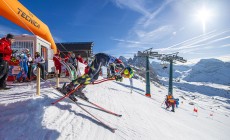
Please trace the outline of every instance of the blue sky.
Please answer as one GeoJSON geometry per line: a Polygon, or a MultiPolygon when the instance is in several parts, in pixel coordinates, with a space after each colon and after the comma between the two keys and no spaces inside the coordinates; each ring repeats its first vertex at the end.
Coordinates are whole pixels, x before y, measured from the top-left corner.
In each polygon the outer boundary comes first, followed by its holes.
{"type": "MultiPolygon", "coordinates": [[[[79,42],[94,41],[94,53],[103,52],[116,56],[122,55],[128,58],[133,56],[138,51],[143,51],[150,48],[161,53],[170,53],[179,52],[179,55],[189,60],[193,60],[203,58],[219,58],[221,57],[230,58],[230,0],[65,0],[48,0],[44,1],[38,0],[18,0],[49,27],[55,42],[79,42]],[[197,18],[198,12],[205,7],[211,13],[209,19],[203,20],[197,18]]],[[[0,16],[0,37],[10,32],[16,34],[32,34],[4,18],[0,16]]]]}

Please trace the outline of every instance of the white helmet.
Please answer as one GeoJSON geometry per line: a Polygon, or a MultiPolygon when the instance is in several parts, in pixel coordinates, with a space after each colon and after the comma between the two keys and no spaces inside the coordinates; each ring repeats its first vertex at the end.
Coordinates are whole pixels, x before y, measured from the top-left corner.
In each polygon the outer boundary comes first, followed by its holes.
{"type": "Polygon", "coordinates": [[[27,54],[29,53],[29,49],[25,49],[21,52],[23,52],[27,54]]]}

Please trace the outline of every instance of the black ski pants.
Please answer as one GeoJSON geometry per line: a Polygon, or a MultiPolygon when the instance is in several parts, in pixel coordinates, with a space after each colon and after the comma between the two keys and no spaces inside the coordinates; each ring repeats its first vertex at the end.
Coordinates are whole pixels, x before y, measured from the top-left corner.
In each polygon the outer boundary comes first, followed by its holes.
{"type": "Polygon", "coordinates": [[[4,60],[1,58],[0,59],[0,88],[5,88],[6,86],[6,82],[8,75],[9,70],[9,66],[8,62],[4,60]]]}

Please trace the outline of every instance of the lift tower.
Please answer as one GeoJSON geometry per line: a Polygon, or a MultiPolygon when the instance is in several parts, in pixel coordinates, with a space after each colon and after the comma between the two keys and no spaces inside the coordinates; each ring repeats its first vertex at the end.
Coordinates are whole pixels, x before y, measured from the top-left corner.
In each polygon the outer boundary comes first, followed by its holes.
{"type": "Polygon", "coordinates": [[[153,58],[152,59],[156,58],[161,61],[164,62],[168,62],[170,64],[169,77],[169,78],[168,95],[172,95],[173,93],[173,62],[174,64],[177,60],[178,61],[182,63],[184,63],[188,61],[183,58],[184,57],[179,57],[178,54],[179,52],[174,53],[170,54],[160,54],[157,52],[152,51],[152,48],[148,49],[142,52],[138,52],[138,56],[141,57],[146,57],[146,96],[152,97],[151,96],[150,91],[149,68],[149,58],[153,58]]]}

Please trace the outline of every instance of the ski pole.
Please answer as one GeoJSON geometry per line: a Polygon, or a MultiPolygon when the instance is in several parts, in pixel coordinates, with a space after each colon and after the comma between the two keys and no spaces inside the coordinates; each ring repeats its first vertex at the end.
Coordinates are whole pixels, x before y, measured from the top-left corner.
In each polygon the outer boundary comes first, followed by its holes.
{"type": "Polygon", "coordinates": [[[162,102],[161,107],[163,104],[164,102],[165,104],[166,99],[162,102]]]}

